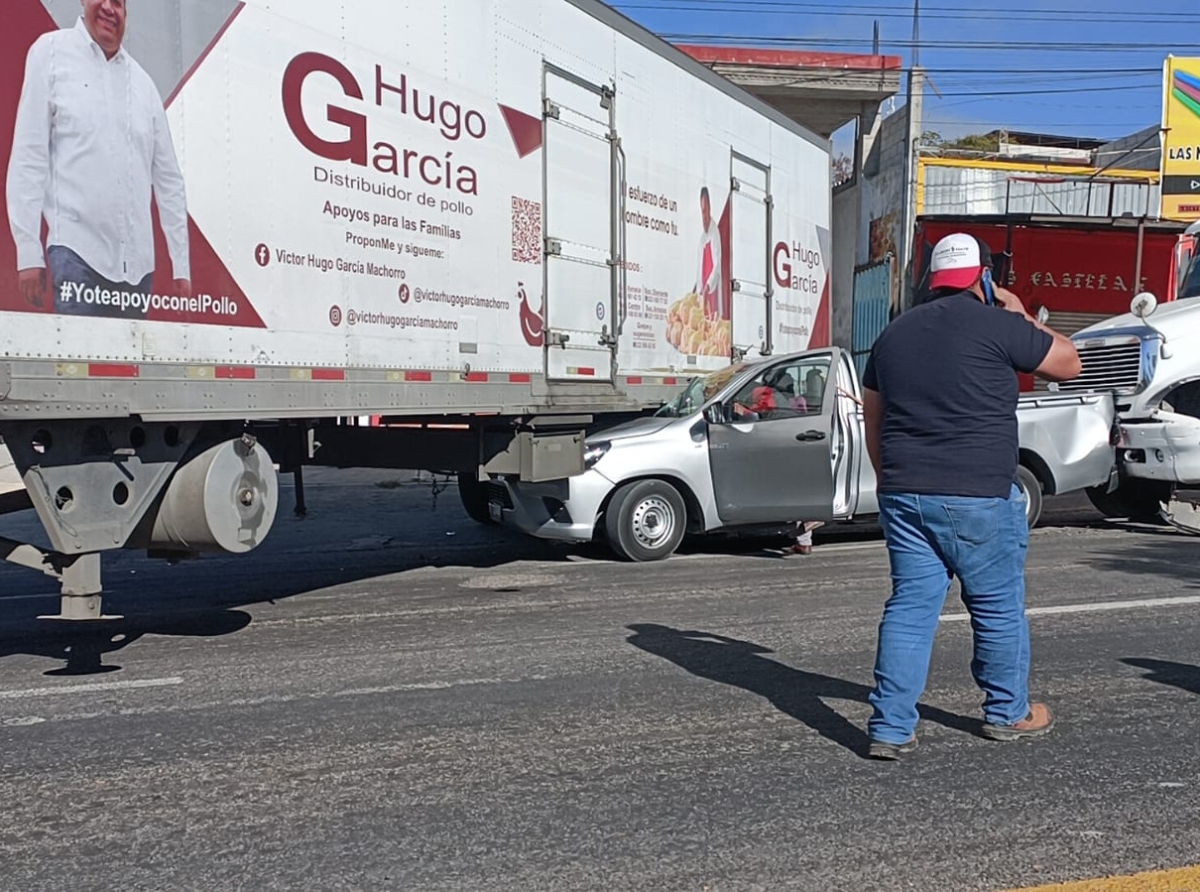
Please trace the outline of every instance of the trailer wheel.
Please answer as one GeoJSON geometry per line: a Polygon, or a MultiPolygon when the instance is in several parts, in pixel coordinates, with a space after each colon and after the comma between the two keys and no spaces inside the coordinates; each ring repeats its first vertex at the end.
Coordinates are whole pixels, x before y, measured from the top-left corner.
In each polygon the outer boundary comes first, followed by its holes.
{"type": "Polygon", "coordinates": [[[1086,490],[1087,496],[1095,508],[1107,518],[1123,518],[1135,523],[1164,524],[1160,514],[1160,503],[1171,501],[1175,487],[1172,483],[1166,482],[1130,479],[1123,479],[1117,490],[1109,494],[1104,486],[1093,487],[1086,490]]]}
{"type": "Polygon", "coordinates": [[[665,481],[652,479],[628,483],[620,487],[613,496],[605,513],[605,529],[610,547],[620,558],[636,562],[647,562],[665,559],[675,552],[683,538],[686,528],[687,516],[685,502],[676,488],[665,481]]]}
{"type": "Polygon", "coordinates": [[[1035,528],[1039,522],[1043,507],[1044,496],[1042,483],[1030,468],[1019,464],[1017,474],[1017,483],[1027,500],[1027,522],[1030,529],[1035,528]]]}
{"type": "Polygon", "coordinates": [[[493,524],[488,507],[489,498],[486,484],[479,481],[473,473],[459,473],[457,477],[460,500],[464,509],[470,518],[481,524],[493,524]]]}

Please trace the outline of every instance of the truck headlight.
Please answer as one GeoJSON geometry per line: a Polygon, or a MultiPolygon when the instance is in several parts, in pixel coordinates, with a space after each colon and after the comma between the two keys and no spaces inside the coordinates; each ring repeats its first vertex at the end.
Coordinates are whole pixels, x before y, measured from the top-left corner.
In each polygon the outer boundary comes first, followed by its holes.
{"type": "Polygon", "coordinates": [[[590,469],[611,449],[611,442],[600,442],[586,446],[584,454],[584,463],[585,469],[590,469]]]}

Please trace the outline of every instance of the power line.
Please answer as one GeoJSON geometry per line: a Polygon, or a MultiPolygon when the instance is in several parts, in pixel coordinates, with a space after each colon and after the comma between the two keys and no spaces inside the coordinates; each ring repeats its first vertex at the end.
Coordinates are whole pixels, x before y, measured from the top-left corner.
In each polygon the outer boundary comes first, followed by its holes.
{"type": "Polygon", "coordinates": [[[1118,87],[1109,86],[1099,87],[1073,87],[1021,90],[986,90],[959,92],[939,91],[939,96],[943,98],[966,97],[1014,97],[1040,95],[1055,95],[1085,93],[1100,93],[1119,92],[1123,90],[1142,90],[1161,87],[1160,83],[1153,84],[1129,85],[1118,87]]]}
{"type": "MultiPolygon", "coordinates": [[[[708,13],[719,13],[824,16],[845,16],[911,19],[911,11],[895,6],[852,4],[831,5],[827,3],[759,0],[690,0],[688,4],[672,3],[617,2],[612,5],[625,10],[681,11],[708,13]]],[[[1047,8],[1006,8],[994,10],[971,10],[953,6],[926,6],[921,17],[956,20],[981,19],[1011,20],[1014,15],[1028,21],[1030,17],[1073,18],[1079,25],[1079,9],[1047,8]]],[[[1112,10],[1091,14],[1092,23],[1116,22],[1158,24],[1186,21],[1200,23],[1200,14],[1172,10],[1154,11],[1112,10]]]]}
{"type": "Polygon", "coordinates": [[[1066,68],[1008,69],[990,68],[983,70],[977,68],[942,68],[925,66],[924,70],[928,73],[957,74],[973,74],[988,77],[998,74],[1022,74],[1045,78],[1070,74],[1087,75],[1151,74],[1162,74],[1162,67],[1120,68],[1066,68]]]}

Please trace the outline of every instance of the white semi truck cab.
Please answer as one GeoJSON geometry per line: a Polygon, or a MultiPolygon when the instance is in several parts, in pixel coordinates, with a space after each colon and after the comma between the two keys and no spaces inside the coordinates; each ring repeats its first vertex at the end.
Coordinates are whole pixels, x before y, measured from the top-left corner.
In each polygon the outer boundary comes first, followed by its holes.
{"type": "Polygon", "coordinates": [[[1115,394],[1118,417],[1115,437],[1120,482],[1114,490],[1093,489],[1088,493],[1096,507],[1108,516],[1150,521],[1160,517],[1180,529],[1200,535],[1200,512],[1193,501],[1177,496],[1177,490],[1200,486],[1200,253],[1194,250],[1200,231],[1197,223],[1181,238],[1178,299],[1161,304],[1153,294],[1141,293],[1132,300],[1130,312],[1088,327],[1073,336],[1083,363],[1082,376],[1059,387],[1063,392],[1108,391],[1115,394]]]}

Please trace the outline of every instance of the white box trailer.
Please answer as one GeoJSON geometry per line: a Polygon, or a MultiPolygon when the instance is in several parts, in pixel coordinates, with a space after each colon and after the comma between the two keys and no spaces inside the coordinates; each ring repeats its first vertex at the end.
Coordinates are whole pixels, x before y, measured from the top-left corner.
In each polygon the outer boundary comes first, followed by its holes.
{"type": "Polygon", "coordinates": [[[596,0],[310,0],[136,4],[70,0],[8,0],[0,56],[0,154],[8,163],[3,187],[11,234],[0,238],[0,430],[53,545],[49,551],[7,541],[0,554],[63,579],[63,618],[100,617],[100,551],[140,547],[170,557],[210,550],[249,551],[267,534],[277,507],[277,473],[310,464],[420,468],[461,473],[469,483],[493,473],[548,480],[582,471],[584,431],[596,421],[658,405],[691,375],[749,356],[800,350],[829,342],[829,145],[596,0]],[[382,426],[350,427],[337,420],[357,415],[385,419],[382,426]]]}

